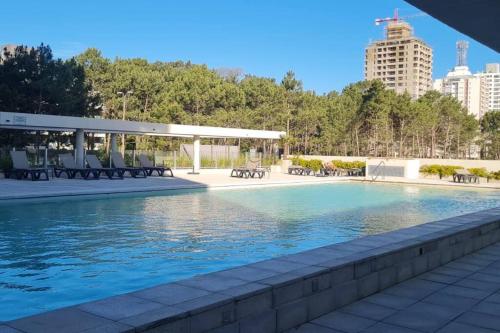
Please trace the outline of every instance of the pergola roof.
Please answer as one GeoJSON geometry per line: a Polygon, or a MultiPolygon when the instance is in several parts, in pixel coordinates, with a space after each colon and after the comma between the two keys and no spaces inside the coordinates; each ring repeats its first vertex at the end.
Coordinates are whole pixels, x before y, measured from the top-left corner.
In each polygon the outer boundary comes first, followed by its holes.
{"type": "Polygon", "coordinates": [[[500,40],[499,36],[500,24],[500,0],[407,0],[405,1],[427,13],[451,27],[465,34],[500,53],[500,40]]]}
{"type": "Polygon", "coordinates": [[[20,113],[0,112],[0,128],[31,130],[52,131],[75,131],[82,128],[85,132],[102,133],[120,133],[137,135],[191,137],[197,136],[201,137],[222,138],[242,138],[265,139],[279,139],[285,135],[285,132],[232,128],[201,126],[156,123],[103,119],[61,116],[20,113]]]}

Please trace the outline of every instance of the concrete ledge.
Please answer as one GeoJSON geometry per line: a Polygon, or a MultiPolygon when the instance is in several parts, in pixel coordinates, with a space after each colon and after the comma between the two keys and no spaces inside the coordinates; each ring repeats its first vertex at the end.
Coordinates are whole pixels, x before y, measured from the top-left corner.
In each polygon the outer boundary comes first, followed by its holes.
{"type": "Polygon", "coordinates": [[[362,238],[217,272],[146,289],[12,321],[0,325],[0,332],[182,332],[186,333],[205,332],[281,332],[302,324],[336,309],[492,244],[500,241],[500,207],[492,209],[362,238]]]}

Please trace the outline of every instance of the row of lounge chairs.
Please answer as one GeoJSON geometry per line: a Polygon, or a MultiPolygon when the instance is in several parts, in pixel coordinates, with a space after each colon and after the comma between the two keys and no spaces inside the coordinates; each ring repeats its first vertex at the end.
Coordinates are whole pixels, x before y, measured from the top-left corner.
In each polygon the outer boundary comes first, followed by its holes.
{"type": "Polygon", "coordinates": [[[365,172],[364,168],[352,168],[348,169],[338,168],[330,164],[324,164],[317,174],[312,168],[295,165],[293,165],[288,168],[288,173],[292,175],[303,175],[301,176],[314,175],[323,177],[330,176],[364,176],[365,172]]]}
{"type": "MultiPolygon", "coordinates": [[[[110,179],[123,179],[127,173],[134,178],[144,178],[155,175],[160,176],[167,176],[174,177],[171,168],[154,166],[147,156],[142,154],[138,156],[140,167],[131,167],[127,166],[121,154],[115,152],[110,155],[113,167],[104,167],[99,159],[94,155],[86,155],[86,161],[89,167],[81,167],[77,166],[72,154],[59,154],[61,165],[53,168],[53,175],[58,178],[65,174],[68,179],[73,179],[79,176],[84,179],[98,179],[104,174],[110,179]]],[[[5,173],[7,179],[13,176],[18,179],[45,180],[49,180],[49,173],[47,168],[34,168],[30,167],[25,151],[11,151],[11,157],[13,164],[13,168],[5,173]]]]}
{"type": "Polygon", "coordinates": [[[256,178],[262,179],[266,174],[270,175],[270,168],[261,166],[259,160],[251,160],[246,163],[246,165],[244,166],[232,169],[230,176],[240,178],[253,178],[258,177],[256,178]]]}
{"type": "Polygon", "coordinates": [[[461,182],[466,183],[479,183],[479,178],[478,176],[471,173],[468,170],[464,169],[460,169],[455,172],[453,176],[453,181],[459,183],[461,182]]]}
{"type": "Polygon", "coordinates": [[[288,168],[288,173],[292,175],[300,175],[304,176],[313,174],[314,176],[314,171],[310,168],[300,166],[296,165],[293,165],[288,168]]]}

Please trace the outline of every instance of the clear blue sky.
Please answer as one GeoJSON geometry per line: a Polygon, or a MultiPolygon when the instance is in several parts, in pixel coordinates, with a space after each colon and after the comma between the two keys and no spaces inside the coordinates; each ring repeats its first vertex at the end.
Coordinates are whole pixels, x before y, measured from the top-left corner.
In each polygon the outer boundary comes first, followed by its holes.
{"type": "MultiPolygon", "coordinates": [[[[370,40],[379,39],[383,36],[383,27],[374,25],[374,18],[392,16],[394,8],[399,8],[400,16],[415,14],[420,11],[401,0],[310,0],[184,0],[180,1],[168,0],[91,0],[79,1],[57,0],[43,1],[28,0],[24,1],[5,1],[2,5],[2,17],[10,19],[0,21],[0,44],[8,43],[38,45],[43,42],[51,46],[56,56],[66,58],[79,53],[90,46],[101,50],[106,57],[143,57],[153,61],[157,60],[166,61],[181,60],[207,64],[211,68],[226,67],[243,69],[245,73],[281,79],[287,70],[293,70],[306,88],[322,93],[340,89],[349,83],[363,79],[363,61],[364,49],[370,40]]],[[[470,40],[469,65],[473,73],[482,70],[486,62],[500,62],[500,54],[464,36],[429,16],[421,16],[408,20],[415,28],[416,35],[424,39],[434,50],[434,78],[442,76],[455,64],[455,42],[459,39],[470,40]]]]}

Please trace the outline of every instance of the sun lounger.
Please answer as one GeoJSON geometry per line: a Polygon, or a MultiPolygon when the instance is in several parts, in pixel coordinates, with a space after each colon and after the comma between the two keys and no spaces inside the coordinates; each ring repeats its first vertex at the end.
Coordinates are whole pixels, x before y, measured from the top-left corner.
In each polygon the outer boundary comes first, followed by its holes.
{"type": "Polygon", "coordinates": [[[350,176],[362,176],[364,175],[363,168],[349,168],[351,169],[346,169],[347,175],[350,176]]]}
{"type": "Polygon", "coordinates": [[[92,169],[88,168],[78,167],[75,162],[73,155],[69,153],[65,154],[59,154],[59,159],[63,167],[54,167],[54,176],[58,178],[64,173],[65,173],[68,179],[74,179],[78,174],[84,179],[89,179],[89,176],[92,175],[94,180],[99,178],[99,173],[92,169]]]}
{"type": "Polygon", "coordinates": [[[343,173],[344,169],[337,168],[336,166],[331,163],[325,163],[327,164],[323,164],[323,166],[320,170],[320,176],[339,176],[343,173]]]}
{"type": "Polygon", "coordinates": [[[89,155],[86,155],[86,159],[87,163],[89,166],[93,171],[92,172],[98,173],[98,178],[103,173],[110,179],[123,179],[123,177],[124,171],[119,169],[103,167],[102,164],[99,159],[94,155],[89,155]]]}
{"type": "Polygon", "coordinates": [[[146,171],[148,176],[152,176],[153,172],[157,172],[158,177],[159,176],[163,176],[167,171],[166,177],[167,176],[173,177],[173,173],[170,167],[162,167],[154,166],[153,164],[148,158],[145,154],[140,154],[138,157],[139,162],[141,165],[146,171]]]}
{"type": "Polygon", "coordinates": [[[264,177],[267,171],[267,169],[259,166],[260,162],[261,161],[255,161],[251,160],[247,162],[246,166],[235,168],[232,169],[230,177],[247,178],[255,178],[256,176],[260,179],[264,177]]]}
{"type": "Polygon", "coordinates": [[[311,175],[312,172],[313,174],[313,170],[309,168],[302,167],[302,166],[293,165],[288,168],[288,173],[292,175],[303,175],[303,176],[307,175],[311,175]]]}
{"type": "Polygon", "coordinates": [[[111,152],[111,159],[114,166],[117,170],[121,170],[124,173],[128,172],[133,178],[145,178],[147,177],[147,173],[145,169],[141,167],[127,167],[123,158],[121,154],[117,152],[113,152],[112,154],[111,152]]]}
{"type": "Polygon", "coordinates": [[[12,160],[13,166],[12,170],[10,170],[10,174],[12,174],[18,179],[26,179],[31,178],[32,181],[41,180],[49,180],[48,174],[48,170],[45,168],[34,168],[30,167],[25,151],[11,151],[10,154],[12,160]],[[46,178],[40,178],[43,174],[46,178]]]}
{"type": "Polygon", "coordinates": [[[466,183],[470,183],[474,182],[475,183],[479,183],[479,177],[469,172],[468,170],[464,169],[459,169],[461,170],[457,170],[453,176],[453,181],[456,182],[460,183],[461,182],[466,183]]]}

